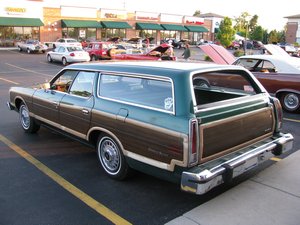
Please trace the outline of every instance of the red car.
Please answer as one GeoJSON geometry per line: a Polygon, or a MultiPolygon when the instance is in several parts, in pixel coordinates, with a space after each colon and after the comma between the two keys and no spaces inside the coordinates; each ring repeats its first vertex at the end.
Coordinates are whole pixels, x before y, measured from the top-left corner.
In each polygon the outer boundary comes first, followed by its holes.
{"type": "Polygon", "coordinates": [[[173,51],[173,46],[166,43],[164,43],[156,47],[147,53],[138,53],[128,54],[125,50],[121,52],[116,50],[112,49],[109,51],[109,55],[110,55],[112,59],[123,60],[172,60],[176,61],[178,59],[174,56],[173,51]]]}
{"type": "Polygon", "coordinates": [[[112,48],[112,44],[109,42],[90,42],[85,50],[85,52],[86,50],[89,54],[92,62],[93,61],[100,59],[111,59],[111,58],[108,54],[108,50],[112,48]]]}

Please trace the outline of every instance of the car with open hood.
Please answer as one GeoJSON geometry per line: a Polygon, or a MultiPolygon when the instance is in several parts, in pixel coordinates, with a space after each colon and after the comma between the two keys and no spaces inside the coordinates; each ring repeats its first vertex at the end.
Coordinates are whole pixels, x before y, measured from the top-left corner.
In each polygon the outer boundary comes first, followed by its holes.
{"type": "Polygon", "coordinates": [[[199,46],[216,64],[229,64],[242,66],[251,71],[267,90],[270,93],[279,99],[284,109],[289,112],[300,112],[300,59],[290,56],[286,53],[278,46],[277,47],[265,45],[265,48],[269,51],[273,52],[273,55],[263,54],[265,55],[247,55],[236,58],[222,46],[214,45],[203,45],[199,46]]]}
{"type": "Polygon", "coordinates": [[[139,51],[135,52],[133,50],[131,54],[127,54],[129,53],[125,51],[116,51],[115,49],[111,49],[109,53],[112,59],[123,60],[170,60],[175,61],[178,59],[174,56],[173,52],[173,48],[172,45],[165,43],[162,44],[154,48],[148,52],[146,53],[142,53],[139,51]]]}

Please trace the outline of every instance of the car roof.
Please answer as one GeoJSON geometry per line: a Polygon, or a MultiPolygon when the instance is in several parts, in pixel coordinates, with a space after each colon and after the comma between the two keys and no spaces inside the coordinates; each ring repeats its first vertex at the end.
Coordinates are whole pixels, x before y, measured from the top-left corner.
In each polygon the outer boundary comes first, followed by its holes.
{"type": "Polygon", "coordinates": [[[226,70],[246,70],[242,67],[233,65],[219,65],[211,63],[196,63],[184,62],[162,61],[142,61],[121,61],[89,63],[79,63],[67,66],[66,69],[79,69],[83,70],[104,71],[110,71],[126,73],[132,73],[152,75],[160,75],[165,76],[172,77],[184,74],[199,73],[204,72],[226,70]]]}
{"type": "Polygon", "coordinates": [[[275,55],[248,55],[246,56],[242,56],[238,58],[241,59],[256,59],[267,60],[274,64],[278,72],[291,73],[300,73],[300,59],[295,59],[292,57],[288,58],[286,57],[282,57],[275,55]]]}

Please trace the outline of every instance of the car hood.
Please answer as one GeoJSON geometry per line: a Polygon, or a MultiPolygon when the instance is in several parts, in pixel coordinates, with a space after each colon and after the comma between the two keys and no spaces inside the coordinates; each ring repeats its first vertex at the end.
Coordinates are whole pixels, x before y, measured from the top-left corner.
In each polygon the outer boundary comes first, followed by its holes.
{"type": "Polygon", "coordinates": [[[222,46],[214,44],[208,44],[204,45],[201,45],[198,47],[216,63],[219,64],[231,65],[236,59],[233,54],[232,54],[226,49],[222,46]]]}
{"type": "Polygon", "coordinates": [[[153,52],[157,52],[164,53],[171,47],[172,47],[172,45],[165,43],[162,44],[152,49],[149,53],[149,54],[153,52]]]}

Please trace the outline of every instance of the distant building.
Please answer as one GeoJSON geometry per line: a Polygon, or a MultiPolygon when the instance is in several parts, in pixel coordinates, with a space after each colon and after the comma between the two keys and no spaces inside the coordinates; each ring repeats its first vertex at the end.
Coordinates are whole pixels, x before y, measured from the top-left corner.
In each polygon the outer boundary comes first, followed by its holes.
{"type": "Polygon", "coordinates": [[[214,41],[216,37],[217,32],[218,34],[220,24],[221,22],[224,18],[224,16],[213,13],[207,13],[205,14],[200,14],[200,17],[207,21],[210,20],[212,25],[211,27],[211,31],[210,33],[211,35],[210,40],[212,40],[214,41]]]}
{"type": "Polygon", "coordinates": [[[300,44],[300,14],[298,14],[296,15],[284,17],[288,19],[287,26],[286,37],[285,35],[286,41],[287,43],[291,43],[292,44],[296,42],[300,44]]]}

